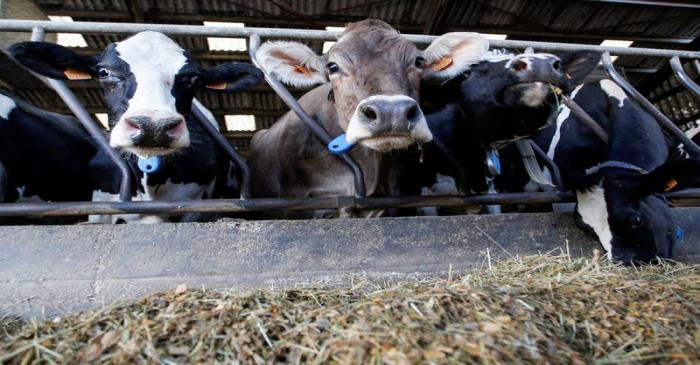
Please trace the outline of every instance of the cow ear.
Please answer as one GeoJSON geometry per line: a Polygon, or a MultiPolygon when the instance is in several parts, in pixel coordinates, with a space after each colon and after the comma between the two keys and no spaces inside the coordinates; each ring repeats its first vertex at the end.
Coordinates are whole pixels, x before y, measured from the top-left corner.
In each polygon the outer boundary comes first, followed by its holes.
{"type": "Polygon", "coordinates": [[[576,85],[581,83],[597,66],[601,58],[601,53],[592,51],[572,51],[560,55],[562,72],[565,74],[571,85],[576,85]]]}
{"type": "Polygon", "coordinates": [[[20,64],[39,74],[53,79],[66,80],[80,80],[91,79],[96,73],[95,67],[96,63],[95,58],[87,56],[82,56],[67,48],[56,44],[45,42],[23,42],[14,44],[10,48],[10,53],[20,64]]]}
{"type": "Polygon", "coordinates": [[[602,177],[599,173],[595,172],[591,173],[582,174],[577,176],[573,176],[570,183],[572,190],[577,191],[586,191],[590,189],[595,186],[600,185],[602,177]]]}
{"type": "Polygon", "coordinates": [[[468,69],[472,65],[478,63],[488,51],[489,44],[485,37],[477,33],[456,32],[445,34],[437,38],[423,52],[423,57],[425,58],[423,78],[430,81],[443,81],[452,78],[468,69]]]}
{"type": "Polygon", "coordinates": [[[325,70],[325,58],[314,53],[310,48],[303,44],[296,42],[276,41],[278,42],[266,42],[262,44],[256,54],[256,57],[261,67],[278,78],[281,82],[294,87],[303,88],[307,88],[327,82],[325,70]]]}
{"type": "Polygon", "coordinates": [[[256,67],[247,63],[229,62],[217,66],[214,68],[203,71],[203,81],[206,88],[208,89],[226,92],[243,91],[251,88],[257,85],[263,80],[264,76],[262,72],[256,67]]]}
{"type": "Polygon", "coordinates": [[[644,175],[640,183],[636,188],[636,193],[643,197],[658,193],[663,193],[675,190],[681,190],[694,186],[700,179],[700,160],[696,159],[686,159],[668,162],[658,167],[648,174],[644,175]]]}

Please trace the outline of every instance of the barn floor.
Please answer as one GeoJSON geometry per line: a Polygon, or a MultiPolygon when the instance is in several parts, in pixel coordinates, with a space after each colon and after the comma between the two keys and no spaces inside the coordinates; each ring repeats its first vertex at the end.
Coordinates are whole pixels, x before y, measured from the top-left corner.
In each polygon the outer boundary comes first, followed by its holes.
{"type": "MultiPolygon", "coordinates": [[[[347,284],[347,274],[361,274],[373,280],[397,279],[471,270],[511,257],[552,252],[569,252],[573,257],[589,256],[598,244],[575,227],[569,214],[535,213],[468,216],[296,221],[237,221],[202,224],[35,226],[1,226],[0,232],[0,315],[47,318],[84,309],[97,308],[121,299],[134,299],[153,292],[172,289],[185,282],[191,288],[225,289],[230,288],[289,287],[304,283],[321,281],[333,284],[347,284]]],[[[685,232],[685,242],[677,249],[676,260],[700,263],[700,208],[683,208],[673,210],[685,232]]]]}
{"type": "Polygon", "coordinates": [[[29,324],[6,324],[5,333],[0,327],[0,363],[28,363],[37,361],[48,363],[256,363],[320,363],[365,364],[522,363],[615,364],[638,363],[688,364],[700,362],[700,286],[700,265],[674,264],[637,268],[614,266],[600,259],[578,258],[562,254],[556,256],[538,255],[505,260],[461,276],[454,274],[442,279],[435,278],[382,284],[354,277],[351,287],[335,288],[319,285],[283,290],[222,291],[187,289],[183,286],[166,292],[152,294],[135,302],[29,324]]]}

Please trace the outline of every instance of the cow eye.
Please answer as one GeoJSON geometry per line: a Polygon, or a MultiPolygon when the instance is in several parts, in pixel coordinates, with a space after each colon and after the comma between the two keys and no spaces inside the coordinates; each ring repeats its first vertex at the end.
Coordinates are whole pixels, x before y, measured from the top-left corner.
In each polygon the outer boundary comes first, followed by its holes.
{"type": "Polygon", "coordinates": [[[630,216],[628,223],[631,228],[635,228],[635,229],[640,227],[642,223],[642,220],[640,216],[636,215],[631,217],[630,216]]]}
{"type": "Polygon", "coordinates": [[[100,79],[103,79],[108,77],[111,76],[111,72],[108,70],[104,68],[100,68],[97,74],[100,79]]]}
{"type": "Polygon", "coordinates": [[[424,66],[425,62],[425,58],[418,56],[415,60],[415,66],[419,68],[422,68],[424,66]]]}
{"type": "Polygon", "coordinates": [[[329,62],[326,66],[327,69],[329,74],[333,74],[339,71],[340,68],[339,67],[337,63],[333,62],[329,62]]]}

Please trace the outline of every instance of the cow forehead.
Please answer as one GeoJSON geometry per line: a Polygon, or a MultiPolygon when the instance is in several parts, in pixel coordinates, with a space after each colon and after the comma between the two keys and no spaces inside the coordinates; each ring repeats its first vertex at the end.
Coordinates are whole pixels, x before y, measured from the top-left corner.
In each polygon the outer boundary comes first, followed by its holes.
{"type": "Polygon", "coordinates": [[[368,59],[376,61],[390,61],[394,62],[413,55],[417,52],[416,46],[401,36],[399,33],[392,29],[370,29],[372,30],[362,32],[358,31],[354,31],[344,34],[332,48],[328,56],[334,58],[339,56],[344,58],[357,59],[368,59]]]}
{"type": "Polygon", "coordinates": [[[141,32],[117,44],[115,48],[119,58],[129,65],[131,72],[138,77],[151,74],[174,75],[187,63],[187,57],[184,49],[171,39],[162,33],[148,31],[141,32]]]}

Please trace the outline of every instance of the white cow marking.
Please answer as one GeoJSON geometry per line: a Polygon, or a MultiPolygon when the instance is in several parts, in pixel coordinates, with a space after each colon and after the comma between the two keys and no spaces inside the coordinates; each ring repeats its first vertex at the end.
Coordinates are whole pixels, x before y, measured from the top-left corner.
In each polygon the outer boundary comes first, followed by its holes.
{"type": "MultiPolygon", "coordinates": [[[[556,130],[549,147],[547,154],[550,158],[554,158],[555,151],[561,137],[561,129],[564,122],[569,118],[571,110],[567,106],[562,105],[559,113],[556,120],[556,130]]],[[[584,85],[580,85],[575,88],[571,94],[570,99],[574,99],[583,86],[584,85]]]]}
{"type": "Polygon", "coordinates": [[[628,98],[623,89],[614,82],[608,79],[604,79],[599,81],[600,86],[603,91],[610,97],[612,97],[618,100],[618,107],[623,107],[624,101],[628,98]]]}
{"type": "Polygon", "coordinates": [[[7,96],[0,93],[0,117],[7,120],[12,110],[17,106],[14,100],[11,98],[7,96]]]}
{"type": "Polygon", "coordinates": [[[612,261],[612,235],[610,226],[608,220],[608,213],[604,189],[600,186],[595,185],[589,191],[577,191],[577,210],[583,221],[585,223],[592,228],[598,237],[600,243],[606,251],[606,256],[612,261]]]}

